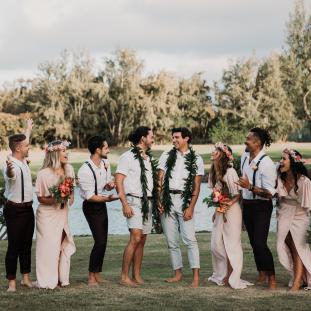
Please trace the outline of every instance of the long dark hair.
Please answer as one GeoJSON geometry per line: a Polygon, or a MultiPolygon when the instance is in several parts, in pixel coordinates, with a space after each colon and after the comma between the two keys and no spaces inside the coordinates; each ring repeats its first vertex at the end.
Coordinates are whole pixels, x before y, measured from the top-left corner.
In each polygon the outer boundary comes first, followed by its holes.
{"type": "MultiPolygon", "coordinates": [[[[221,152],[221,156],[218,162],[220,164],[216,166],[214,160],[212,163],[209,174],[209,177],[213,187],[215,187],[216,183],[219,181],[222,185],[224,192],[229,192],[228,186],[226,184],[223,179],[226,173],[228,168],[232,167],[232,163],[230,159],[226,156],[225,152],[219,148],[215,148],[221,152]]],[[[225,145],[224,145],[230,152],[232,155],[232,150],[229,146],[225,145]]]]}
{"type": "MultiPolygon", "coordinates": [[[[295,162],[295,160],[293,156],[288,152],[286,152],[284,153],[288,154],[290,161],[290,169],[294,177],[295,183],[294,190],[296,194],[298,190],[298,180],[300,176],[304,176],[308,178],[310,178],[308,174],[308,173],[307,169],[303,163],[304,162],[299,161],[295,162]]],[[[283,183],[285,183],[287,176],[287,172],[281,172],[279,167],[278,169],[278,173],[283,183]]],[[[295,154],[295,156],[302,158],[302,156],[297,150],[293,150],[293,151],[295,154]]]]}

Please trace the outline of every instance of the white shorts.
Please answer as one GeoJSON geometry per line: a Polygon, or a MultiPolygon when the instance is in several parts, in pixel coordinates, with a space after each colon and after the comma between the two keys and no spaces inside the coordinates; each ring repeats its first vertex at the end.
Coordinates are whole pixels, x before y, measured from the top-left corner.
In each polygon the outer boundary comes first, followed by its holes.
{"type": "Polygon", "coordinates": [[[140,198],[133,197],[131,196],[127,196],[127,201],[129,205],[133,210],[134,214],[131,218],[126,218],[127,224],[129,229],[141,229],[143,232],[143,234],[150,234],[152,229],[152,211],[151,200],[149,200],[149,210],[148,217],[149,218],[144,221],[143,220],[142,207],[140,198]]]}

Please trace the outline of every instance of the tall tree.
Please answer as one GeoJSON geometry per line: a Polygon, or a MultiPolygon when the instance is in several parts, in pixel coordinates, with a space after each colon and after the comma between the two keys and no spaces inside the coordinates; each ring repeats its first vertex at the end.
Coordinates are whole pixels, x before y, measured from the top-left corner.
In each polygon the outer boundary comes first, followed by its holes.
{"type": "Polygon", "coordinates": [[[295,6],[293,11],[290,15],[289,20],[287,24],[286,45],[281,59],[281,63],[283,86],[295,108],[295,111],[299,119],[308,122],[311,136],[311,97],[309,96],[311,87],[311,15],[307,16],[303,0],[299,0],[295,2],[295,6]]]}
{"type": "Polygon", "coordinates": [[[263,127],[270,128],[272,136],[275,140],[280,140],[285,141],[289,133],[290,133],[297,127],[298,123],[294,113],[294,108],[283,88],[282,83],[280,70],[279,55],[272,55],[261,65],[258,71],[254,96],[258,104],[258,111],[260,112],[259,125],[263,127]]]}

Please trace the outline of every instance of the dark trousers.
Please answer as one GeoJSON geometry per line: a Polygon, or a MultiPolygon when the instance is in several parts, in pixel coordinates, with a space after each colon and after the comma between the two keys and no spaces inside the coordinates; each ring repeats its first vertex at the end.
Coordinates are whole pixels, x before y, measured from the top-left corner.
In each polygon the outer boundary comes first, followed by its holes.
{"type": "Polygon", "coordinates": [[[256,265],[258,271],[264,271],[268,275],[274,275],[275,273],[273,257],[271,252],[267,244],[271,216],[273,208],[272,201],[262,200],[243,200],[243,220],[249,236],[250,243],[252,247],[256,265]]]}
{"type": "Polygon", "coordinates": [[[18,207],[7,202],[5,205],[3,212],[7,228],[8,246],[5,261],[6,273],[6,277],[8,280],[12,280],[16,279],[17,265],[18,257],[20,264],[20,272],[23,274],[30,273],[31,269],[31,255],[32,241],[34,230],[34,213],[31,204],[28,206],[18,207]]]}
{"type": "Polygon", "coordinates": [[[90,256],[89,265],[89,272],[101,272],[106,249],[108,232],[108,218],[106,204],[104,203],[99,203],[84,201],[83,204],[83,212],[89,225],[91,231],[94,239],[94,245],[91,252],[90,256]]]}

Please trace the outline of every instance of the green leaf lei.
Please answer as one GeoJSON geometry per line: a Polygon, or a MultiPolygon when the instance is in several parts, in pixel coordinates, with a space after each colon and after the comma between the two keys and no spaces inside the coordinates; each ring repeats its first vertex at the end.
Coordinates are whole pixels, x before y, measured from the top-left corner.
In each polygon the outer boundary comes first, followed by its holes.
{"type": "MultiPolygon", "coordinates": [[[[183,211],[188,207],[191,200],[192,195],[194,187],[194,179],[197,174],[198,168],[196,161],[197,157],[194,150],[190,147],[189,152],[185,157],[185,167],[189,174],[185,181],[184,189],[182,194],[183,202],[182,209],[183,211]]],[[[170,193],[169,185],[169,181],[172,177],[172,171],[175,166],[177,157],[177,150],[174,148],[169,151],[167,160],[165,165],[166,171],[163,184],[162,199],[162,206],[163,204],[165,214],[168,215],[173,205],[170,193]]]]}
{"type": "MultiPolygon", "coordinates": [[[[134,158],[138,160],[140,165],[141,171],[140,179],[142,188],[143,195],[141,199],[142,203],[143,220],[147,220],[148,218],[149,206],[149,202],[147,194],[148,187],[147,182],[146,172],[147,170],[145,166],[144,161],[142,154],[142,149],[137,146],[132,146],[131,152],[134,154],[134,158]]],[[[158,209],[157,207],[159,199],[158,189],[157,184],[158,186],[157,169],[158,163],[154,158],[153,160],[152,154],[150,150],[145,153],[150,158],[152,170],[153,185],[152,194],[152,211],[155,216],[159,215],[158,214],[158,209]]]]}

